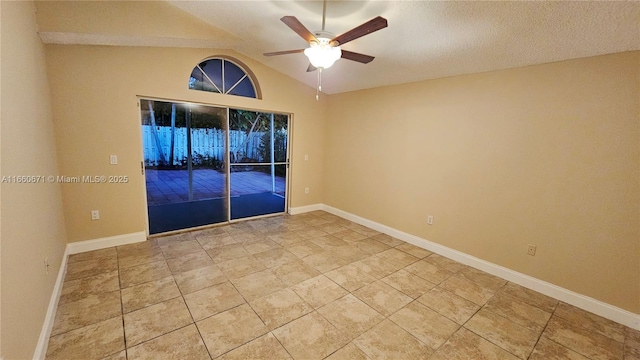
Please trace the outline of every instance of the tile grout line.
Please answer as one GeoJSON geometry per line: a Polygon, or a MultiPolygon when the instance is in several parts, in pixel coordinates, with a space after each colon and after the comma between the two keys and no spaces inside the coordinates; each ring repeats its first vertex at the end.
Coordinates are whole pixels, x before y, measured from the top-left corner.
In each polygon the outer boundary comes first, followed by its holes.
{"type": "MultiPolygon", "coordinates": [[[[551,315],[545,324],[545,325],[540,333],[540,334],[536,340],[531,352],[527,358],[528,360],[533,354],[538,344],[542,338],[547,328],[548,327],[552,317],[553,317],[553,312],[551,315]]],[[[555,314],[555,310],[554,308],[554,312],[555,314]]],[[[561,346],[563,345],[558,344],[561,346]]]]}
{"type": "MultiPolygon", "coordinates": [[[[475,334],[481,338],[489,342],[503,350],[511,354],[516,357],[520,357],[519,356],[490,340],[470,329],[464,326],[478,313],[484,309],[489,312],[495,315],[513,323],[520,326],[525,327],[524,325],[521,325],[500,314],[497,314],[491,310],[485,309],[488,302],[502,290],[506,287],[509,282],[510,281],[506,281],[504,285],[491,296],[465,323],[462,327],[466,330],[471,332],[475,334]]],[[[548,320],[538,336],[534,345],[531,350],[531,352],[527,355],[526,359],[530,358],[537,344],[550,320],[553,315],[548,320]]]]}
{"type": "MultiPolygon", "coordinates": [[[[559,301],[551,316],[545,329],[546,331],[546,328],[555,315],[559,319],[565,322],[569,323],[569,325],[573,327],[575,326],[589,332],[594,332],[598,335],[606,338],[611,341],[615,342],[622,345],[622,358],[625,359],[625,350],[624,352],[625,344],[624,342],[621,343],[614,339],[597,331],[588,328],[579,324],[574,323],[572,320],[568,319],[556,314],[556,312],[561,303],[565,302],[559,301]]],[[[590,359],[587,355],[582,353],[579,349],[570,348],[553,340],[554,339],[547,338],[547,340],[551,341],[557,344],[562,347],[578,354],[586,358],[590,359]]],[[[572,305],[566,304],[570,307],[572,305]]],[[[626,340],[626,333],[625,338],[626,340]]]]}
{"type": "MultiPolygon", "coordinates": [[[[627,329],[626,331],[627,326],[620,324],[614,322],[615,324],[620,325],[625,332],[623,342],[620,342],[613,338],[596,330],[587,327],[580,324],[574,324],[571,319],[566,318],[560,315],[556,315],[555,313],[558,307],[562,304],[566,304],[568,306],[572,306],[564,302],[559,301],[552,315],[556,316],[564,321],[568,322],[585,330],[596,333],[613,341],[618,343],[624,345],[626,340],[627,334],[627,329]]],[[[589,313],[585,310],[579,309],[582,311],[589,313]]],[[[605,320],[612,321],[607,319],[605,320]]]]}
{"type": "MultiPolygon", "coordinates": [[[[427,347],[434,351],[428,356],[432,356],[436,351],[436,350],[416,337],[414,334],[405,329],[390,318],[392,316],[397,313],[401,310],[405,308],[409,305],[415,302],[416,302],[421,305],[423,305],[421,303],[416,300],[418,299],[412,299],[414,300],[404,306],[388,316],[385,320],[389,320],[390,321],[400,328],[405,331],[419,342],[423,344],[427,347]]],[[[447,342],[449,339],[455,333],[451,334],[443,344],[447,342]]],[[[460,325],[456,331],[456,332],[460,329],[460,325]]],[[[458,325],[457,322],[456,325],[458,325]]]]}
{"type": "MultiPolygon", "coordinates": [[[[193,321],[193,325],[196,329],[200,338],[200,339],[204,345],[205,348],[210,359],[214,359],[213,358],[209,349],[205,341],[201,331],[197,324],[192,312],[187,303],[183,293],[182,292],[178,286],[179,291],[187,309],[193,321]]],[[[204,320],[205,319],[201,319],[200,321],[204,320]]],[[[175,276],[174,278],[174,283],[175,281],[175,276]]],[[[177,282],[176,285],[177,287],[177,282]]]]}
{"type": "Polygon", "coordinates": [[[121,315],[122,330],[123,342],[125,354],[125,359],[128,359],[128,352],[125,326],[124,317],[124,306],[122,298],[122,290],[120,280],[120,255],[117,250],[117,246],[115,247],[116,255],[116,260],[118,276],[118,285],[119,289],[118,290],[120,295],[121,315]]]}
{"type": "MultiPolygon", "coordinates": [[[[463,328],[467,331],[469,331],[483,339],[493,344],[499,348],[506,351],[511,354],[516,355],[509,351],[467,328],[465,327],[469,322],[473,318],[477,315],[479,311],[485,309],[493,314],[509,321],[511,321],[509,318],[499,314],[487,309],[487,304],[493,299],[500,294],[503,293],[520,301],[520,299],[505,292],[504,290],[510,282],[506,280],[503,285],[494,292],[491,295],[472,315],[468,317],[466,321],[462,325],[444,315],[440,314],[437,310],[431,307],[420,302],[418,299],[433,289],[437,287],[441,287],[445,291],[450,292],[449,290],[445,289],[441,286],[448,278],[464,270],[462,268],[456,272],[451,272],[451,275],[443,280],[437,284],[434,284],[434,286],[426,292],[415,298],[411,297],[403,291],[392,286],[388,284],[386,284],[393,288],[397,291],[411,298],[410,302],[387,316],[383,315],[384,319],[382,321],[388,320],[395,324],[390,318],[392,316],[402,309],[411,304],[416,302],[421,305],[434,311],[440,316],[454,322],[457,326],[457,330],[455,332],[448,336],[446,340],[436,349],[432,349],[434,354],[446,343],[451,340],[452,336],[458,332],[463,328]]],[[[188,325],[170,331],[157,336],[151,339],[148,339],[141,343],[136,345],[140,345],[157,338],[184,328],[193,324],[195,325],[198,331],[201,340],[204,342],[204,338],[197,325],[190,308],[186,304],[186,300],[182,291],[178,285],[175,276],[178,274],[174,274],[170,269],[171,276],[174,284],[178,289],[183,302],[187,308],[189,312],[192,319],[192,322],[188,325]]],[[[120,308],[121,312],[120,314],[122,321],[124,339],[125,349],[125,355],[128,359],[128,348],[126,342],[126,333],[124,325],[124,304],[122,295],[120,266],[119,265],[120,255],[116,250],[116,259],[118,274],[118,284],[120,288],[118,289],[120,296],[120,308]]],[[[526,358],[530,358],[537,347],[544,334],[548,328],[550,323],[552,319],[556,316],[564,321],[574,324],[571,320],[564,318],[556,314],[559,306],[560,305],[556,305],[553,310],[549,318],[540,332],[532,348],[531,352],[529,352],[526,358]]],[[[266,323],[253,307],[249,301],[242,295],[231,280],[227,278],[227,282],[228,282],[232,285],[236,292],[240,294],[243,299],[245,304],[249,305],[255,315],[260,319],[262,323],[266,326],[266,323]]],[[[433,253],[423,258],[417,257],[416,256],[417,260],[396,270],[390,274],[386,274],[386,275],[379,278],[375,277],[376,281],[381,281],[385,278],[402,270],[409,266],[422,260],[424,260],[433,255],[433,253]]],[[[334,328],[338,328],[331,321],[323,316],[318,310],[320,307],[316,309],[310,306],[313,310],[294,319],[290,320],[286,323],[279,326],[280,327],[284,326],[305,316],[314,312],[317,312],[322,318],[331,323],[334,328]]],[[[330,278],[325,275],[329,271],[321,272],[318,276],[323,276],[331,281],[335,285],[347,292],[339,298],[332,301],[334,301],[343,298],[349,294],[355,296],[352,291],[347,290],[342,286],[330,278]]],[[[267,327],[267,332],[255,338],[251,339],[236,347],[225,352],[225,354],[245,345],[267,334],[272,334],[272,330],[267,327]]],[[[198,244],[201,250],[206,252],[209,259],[215,264],[212,259],[210,254],[203,248],[201,243],[196,239],[198,238],[193,238],[198,244]]],[[[362,260],[361,258],[360,260],[352,261],[346,264],[335,269],[329,270],[331,271],[343,268],[350,265],[362,260]]],[[[408,252],[397,248],[397,247],[403,244],[392,247],[391,246],[386,250],[392,249],[396,249],[404,253],[409,255],[414,256],[408,252]]],[[[353,339],[350,339],[345,345],[339,348],[327,356],[331,356],[333,354],[346,346],[350,343],[352,343],[353,339]]],[[[380,323],[380,321],[363,331],[359,336],[369,331],[380,323]]],[[[625,341],[629,335],[628,336],[628,332],[624,332],[624,339],[622,343],[623,347],[623,357],[624,355],[624,347],[625,341]]],[[[331,237],[345,241],[350,245],[354,245],[354,242],[343,240],[334,235],[329,234],[331,237]]],[[[355,242],[361,241],[372,238],[376,235],[370,235],[372,236],[361,234],[366,237],[355,242]]],[[[581,329],[591,331],[590,329],[584,326],[580,323],[576,323],[575,325],[579,326],[581,329]]],[[[546,310],[535,305],[524,302],[526,304],[540,310],[544,311],[546,310]]],[[[291,357],[291,355],[278,338],[276,336],[276,339],[278,342],[285,350],[291,357]]],[[[165,253],[161,248],[162,256],[168,267],[167,259],[165,253]]],[[[424,344],[421,340],[417,338],[414,334],[406,330],[413,338],[416,338],[420,343],[424,344]]],[[[240,232],[235,232],[227,233],[232,236],[239,234],[244,233],[241,229],[240,232]]],[[[367,253],[366,259],[377,255],[381,252],[377,252],[379,253],[371,254],[367,253]]],[[[151,280],[144,283],[132,285],[130,287],[149,283],[157,280],[151,280]]],[[[286,286],[285,289],[290,289],[297,284],[289,285],[285,283],[286,286]]],[[[576,351],[560,344],[558,344],[562,347],[572,351],[576,351]]],[[[266,233],[254,228],[255,231],[259,231],[266,237],[266,233]]],[[[377,310],[373,309],[369,304],[365,303],[368,307],[372,309],[378,313],[377,310]]],[[[600,334],[612,340],[618,342],[610,337],[603,334],[600,334]]],[[[353,291],[356,291],[368,285],[366,284],[353,291]]],[[[202,321],[216,315],[215,314],[208,317],[200,320],[202,321]]],[[[279,243],[278,243],[279,248],[286,248],[279,243]]],[[[308,237],[301,240],[302,241],[309,241],[308,237]]],[[[382,260],[388,263],[388,259],[381,258],[382,260]]],[[[242,304],[226,310],[227,311],[242,305],[242,304]]],[[[212,356],[207,347],[207,351],[210,357],[212,356]]],[[[306,300],[302,299],[305,304],[309,305],[306,300]]],[[[272,268],[265,268],[272,272],[273,274],[272,268]]],[[[299,227],[298,229],[290,232],[295,232],[301,229],[299,227]]],[[[316,227],[312,225],[308,225],[309,227],[316,228],[316,227]]],[[[243,249],[246,242],[242,242],[243,249]]],[[[323,251],[330,251],[325,248],[323,248],[323,251]]],[[[441,267],[440,264],[433,264],[439,267],[441,267]]],[[[271,293],[260,297],[268,296],[273,293],[271,293]]],[[[255,271],[247,275],[249,275],[257,272],[255,271]]],[[[302,260],[300,257],[296,260],[302,260]]],[[[430,282],[428,279],[424,281],[430,282]]],[[[410,273],[412,274],[417,276],[416,274],[410,273]]],[[[326,304],[322,306],[326,306],[326,304]]],[[[515,323],[519,325],[521,324],[515,323]]]]}
{"type": "MultiPolygon", "coordinates": [[[[483,339],[487,341],[488,340],[472,331],[466,328],[465,326],[485,305],[480,306],[467,299],[463,298],[464,299],[479,307],[478,309],[463,322],[465,323],[460,324],[452,319],[448,319],[459,325],[459,328],[436,350],[436,352],[443,346],[457,333],[462,329],[469,331],[473,333],[483,339]]],[[[447,279],[463,270],[462,269],[455,273],[454,273],[444,280],[435,286],[437,287],[443,284],[447,279]]],[[[442,290],[452,293],[454,295],[458,296],[458,295],[442,287],[442,290]]],[[[433,310],[439,313],[436,309],[431,309],[433,310]]],[[[501,350],[502,348],[495,344],[493,345],[498,346],[501,350]]],[[[427,306],[430,308],[432,307],[427,306]]],[[[444,316],[447,318],[449,317],[444,316]]],[[[492,342],[489,343],[493,344],[492,342]]]]}

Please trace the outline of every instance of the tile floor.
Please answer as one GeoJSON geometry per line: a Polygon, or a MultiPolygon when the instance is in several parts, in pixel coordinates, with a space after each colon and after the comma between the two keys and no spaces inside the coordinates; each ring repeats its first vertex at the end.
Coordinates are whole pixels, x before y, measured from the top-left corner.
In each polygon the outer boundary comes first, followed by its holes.
{"type": "Polygon", "coordinates": [[[261,219],[70,256],[67,273],[47,353],[47,359],[431,359],[636,359],[640,359],[640,332],[631,329],[351,222],[324,212],[313,212],[308,214],[261,219]]]}

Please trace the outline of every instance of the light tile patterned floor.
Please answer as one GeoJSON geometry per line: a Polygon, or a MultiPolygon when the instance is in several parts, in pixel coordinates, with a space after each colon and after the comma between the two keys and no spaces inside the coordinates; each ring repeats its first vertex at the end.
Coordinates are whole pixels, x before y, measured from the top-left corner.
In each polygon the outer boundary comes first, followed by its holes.
{"type": "Polygon", "coordinates": [[[636,331],[548,297],[324,212],[314,212],[302,215],[268,218],[161,238],[145,242],[69,256],[68,270],[47,352],[47,359],[431,359],[523,359],[542,360],[565,359],[640,359],[640,332],[636,331]]]}

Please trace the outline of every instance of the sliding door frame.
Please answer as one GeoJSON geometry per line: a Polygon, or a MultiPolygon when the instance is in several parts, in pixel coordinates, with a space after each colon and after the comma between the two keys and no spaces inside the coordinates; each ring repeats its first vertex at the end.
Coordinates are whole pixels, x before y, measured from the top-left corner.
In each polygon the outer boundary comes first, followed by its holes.
{"type": "MultiPolygon", "coordinates": [[[[290,112],[251,108],[229,105],[163,98],[151,96],[137,95],[136,100],[138,111],[138,126],[141,154],[140,162],[141,166],[141,174],[143,178],[142,185],[142,192],[144,200],[145,210],[145,231],[148,238],[156,237],[189,231],[214,227],[255,219],[282,215],[288,213],[290,202],[290,172],[292,146],[293,122],[294,114],[290,112]],[[225,150],[224,157],[226,176],[226,190],[227,221],[195,227],[175,230],[156,234],[150,234],[150,225],[148,207],[144,146],[144,137],[142,131],[142,117],[141,100],[157,101],[168,102],[177,104],[206,106],[222,108],[226,108],[226,119],[227,125],[225,150]],[[283,212],[255,216],[237,219],[231,219],[231,184],[230,143],[230,118],[230,109],[273,114],[278,114],[287,116],[287,139],[286,162],[278,165],[286,165],[285,186],[285,204],[283,212]]],[[[268,163],[251,164],[253,165],[270,165],[273,163],[268,163]]],[[[274,137],[271,137],[271,142],[275,141],[274,137]]]]}
{"type": "MultiPolygon", "coordinates": [[[[237,219],[232,219],[231,214],[231,187],[229,186],[229,201],[228,205],[229,213],[229,223],[233,223],[243,221],[249,219],[253,219],[283,214],[287,214],[289,207],[289,178],[290,172],[291,136],[292,132],[291,130],[293,114],[289,113],[270,111],[257,110],[237,107],[227,107],[227,116],[229,120],[230,110],[243,110],[257,112],[268,113],[272,115],[282,115],[287,116],[287,145],[285,158],[285,162],[276,162],[273,160],[269,162],[253,163],[239,163],[231,164],[230,160],[228,163],[229,184],[231,183],[231,166],[244,166],[248,165],[253,166],[285,166],[285,206],[283,212],[274,213],[241,218],[237,219]]],[[[273,123],[270,127],[271,135],[271,158],[274,159],[273,146],[276,138],[273,135],[273,123]]],[[[231,151],[227,151],[227,156],[229,156],[231,151]]],[[[230,146],[230,142],[228,142],[228,146],[230,146]]]]}

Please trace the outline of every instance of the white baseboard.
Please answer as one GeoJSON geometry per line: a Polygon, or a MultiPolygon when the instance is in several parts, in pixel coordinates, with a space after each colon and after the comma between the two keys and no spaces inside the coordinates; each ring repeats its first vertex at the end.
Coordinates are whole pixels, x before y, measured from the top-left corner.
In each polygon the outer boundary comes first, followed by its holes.
{"type": "Polygon", "coordinates": [[[67,267],[67,261],[69,253],[69,247],[68,244],[65,250],[51,297],[39,339],[37,344],[33,358],[35,360],[45,359],[48,345],[48,341],[53,327],[57,308],[62,289],[67,267]]]}
{"type": "Polygon", "coordinates": [[[147,237],[145,231],[133,233],[120,235],[90,240],[75,242],[67,244],[67,247],[69,255],[111,247],[146,241],[147,237]]]}
{"type": "Polygon", "coordinates": [[[327,205],[321,204],[321,209],[330,213],[391,236],[461,263],[475,268],[530,289],[536,291],[564,302],[634,329],[640,330],[640,315],[628,311],[589,297],[541,280],[467,254],[404,232],[327,205]]]}
{"type": "Polygon", "coordinates": [[[323,204],[312,204],[314,205],[310,205],[298,207],[289,207],[288,212],[291,215],[295,215],[319,210],[323,210],[323,204]]]}
{"type": "Polygon", "coordinates": [[[33,358],[34,359],[45,359],[49,339],[54,323],[56,312],[66,273],[68,260],[69,255],[74,254],[117,246],[146,241],[146,232],[140,232],[127,234],[90,240],[71,243],[67,244],[62,260],[54,288],[50,300],[45,319],[33,358]]]}

